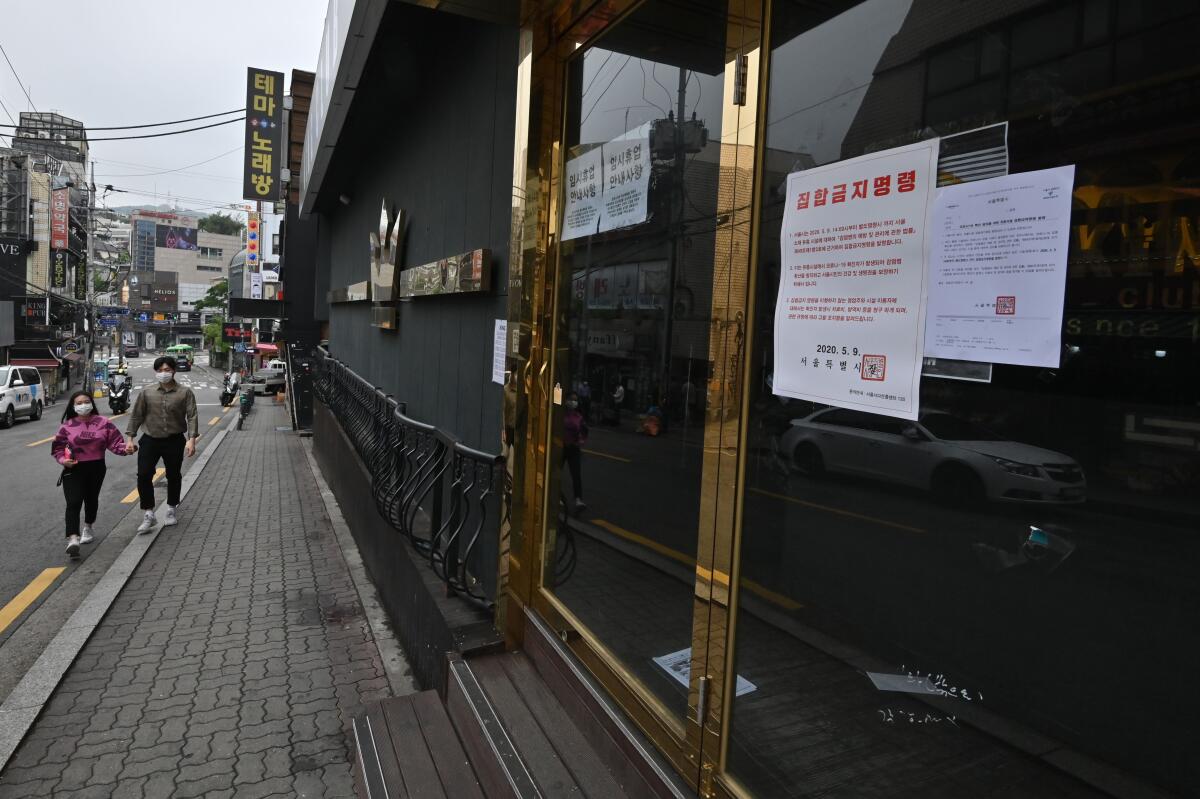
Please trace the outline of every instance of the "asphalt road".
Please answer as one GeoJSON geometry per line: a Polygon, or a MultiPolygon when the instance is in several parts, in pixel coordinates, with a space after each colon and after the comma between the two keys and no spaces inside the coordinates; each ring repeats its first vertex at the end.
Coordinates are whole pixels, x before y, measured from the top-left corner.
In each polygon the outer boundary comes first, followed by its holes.
{"type": "MultiPolygon", "coordinates": [[[[64,521],[64,501],[61,488],[55,486],[61,469],[50,455],[51,442],[61,422],[65,400],[47,408],[39,422],[20,419],[12,428],[0,431],[0,552],[4,552],[0,569],[0,608],[4,608],[48,568],[64,567],[0,633],[0,643],[10,636],[58,586],[62,585],[110,533],[114,525],[136,505],[136,456],[106,455],[108,468],[94,531],[96,542],[83,547],[80,557],[72,560],[65,554],[64,521]]],[[[223,415],[219,402],[222,372],[202,364],[206,356],[198,355],[195,371],[178,373],[178,381],[196,391],[201,433],[200,450],[207,444],[209,423],[223,415]]],[[[136,392],[151,384],[153,355],[129,360],[136,392]]],[[[123,431],[128,417],[113,418],[108,412],[107,398],[96,399],[97,410],[113,419],[123,431]]],[[[165,480],[160,478],[156,485],[159,501],[165,494],[165,480]]],[[[24,593],[27,599],[36,588],[24,593]]],[[[185,460],[185,473],[191,461],[185,460]]]]}
{"type": "MultiPolygon", "coordinates": [[[[804,625],[900,666],[945,676],[986,695],[993,710],[1156,781],[1185,783],[1200,777],[1200,767],[1184,753],[1199,703],[1174,696],[1169,688],[1184,678],[1172,656],[1194,650],[1200,541],[1186,524],[1147,518],[1129,507],[1099,506],[984,505],[972,508],[945,507],[923,492],[834,476],[814,480],[780,469],[756,451],[748,463],[741,550],[743,577],[798,605],[792,616],[804,625]],[[1052,532],[1073,549],[1064,561],[1051,555],[1036,563],[1018,557],[1031,525],[1052,532]],[[1151,737],[1138,733],[1148,718],[1161,733],[1151,737]]],[[[698,436],[651,438],[594,426],[583,456],[585,520],[686,562],[695,557],[703,454],[698,436]]],[[[749,674],[768,666],[742,660],[749,674]]],[[[802,663],[800,647],[784,661],[802,663]]],[[[777,651],[783,644],[778,631],[770,631],[777,651]]],[[[570,498],[570,481],[563,469],[564,494],[570,498]]],[[[1098,501],[1121,502],[1098,491],[1098,501]]]]}

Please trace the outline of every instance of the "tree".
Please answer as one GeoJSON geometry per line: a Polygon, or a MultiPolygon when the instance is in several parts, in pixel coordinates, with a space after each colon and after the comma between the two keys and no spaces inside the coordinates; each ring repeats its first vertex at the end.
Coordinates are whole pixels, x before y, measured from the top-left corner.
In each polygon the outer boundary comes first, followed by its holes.
{"type": "Polygon", "coordinates": [[[200,219],[199,224],[199,229],[208,232],[225,235],[239,235],[244,227],[244,223],[228,215],[219,212],[215,212],[200,219]]]}
{"type": "Polygon", "coordinates": [[[225,309],[228,293],[228,279],[223,279],[211,285],[206,294],[206,295],[194,304],[194,310],[199,311],[205,308],[225,309]]]}
{"type": "Polygon", "coordinates": [[[204,325],[203,330],[205,345],[212,350],[219,352],[226,352],[229,348],[228,344],[223,341],[223,328],[224,318],[220,315],[211,317],[209,322],[204,325]]]}

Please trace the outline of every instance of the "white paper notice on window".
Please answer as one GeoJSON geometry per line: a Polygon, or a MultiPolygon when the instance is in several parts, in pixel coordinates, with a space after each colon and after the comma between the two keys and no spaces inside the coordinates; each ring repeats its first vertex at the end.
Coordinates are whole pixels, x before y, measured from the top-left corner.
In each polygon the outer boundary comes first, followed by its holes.
{"type": "Polygon", "coordinates": [[[495,319],[494,324],[493,359],[492,366],[492,381],[501,384],[505,383],[505,372],[507,345],[507,319],[495,319]]]}
{"type": "Polygon", "coordinates": [[[565,241],[597,233],[603,204],[603,155],[601,147],[596,147],[587,153],[566,162],[564,171],[565,193],[563,228],[561,238],[565,241]]]}
{"type": "Polygon", "coordinates": [[[604,163],[604,181],[603,206],[598,231],[604,232],[645,222],[648,215],[648,198],[651,167],[649,144],[650,123],[646,123],[603,145],[604,163]]]}
{"type": "Polygon", "coordinates": [[[781,238],[781,271],[775,319],[773,391],[779,395],[913,420],[917,418],[925,332],[927,231],[935,183],[939,142],[934,139],[788,175],[781,238]]]}
{"type": "Polygon", "coordinates": [[[935,200],[931,239],[929,302],[925,354],[932,357],[1054,368],[1059,367],[1074,166],[1070,165],[944,187],[935,200]]]}

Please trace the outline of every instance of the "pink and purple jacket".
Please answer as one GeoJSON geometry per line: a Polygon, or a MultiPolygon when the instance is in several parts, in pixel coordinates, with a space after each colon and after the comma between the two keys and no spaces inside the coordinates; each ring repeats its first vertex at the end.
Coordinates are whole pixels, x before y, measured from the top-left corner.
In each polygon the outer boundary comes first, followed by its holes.
{"type": "Polygon", "coordinates": [[[104,459],[106,449],[120,455],[127,455],[126,446],[122,435],[117,426],[104,417],[96,414],[90,414],[86,416],[77,416],[68,420],[60,426],[51,448],[52,455],[60,464],[67,459],[66,450],[69,446],[71,459],[79,462],[100,461],[104,459]]]}

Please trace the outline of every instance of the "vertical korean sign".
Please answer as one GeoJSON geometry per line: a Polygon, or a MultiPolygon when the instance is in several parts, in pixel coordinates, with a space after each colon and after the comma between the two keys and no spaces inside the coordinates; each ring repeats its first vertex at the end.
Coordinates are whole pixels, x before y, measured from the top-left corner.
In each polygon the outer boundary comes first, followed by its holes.
{"type": "Polygon", "coordinates": [[[936,183],[937,139],[872,154],[789,175],[781,237],[781,272],[775,319],[774,392],[779,395],[908,419],[917,419],[925,328],[927,228],[936,183]]]}
{"type": "Polygon", "coordinates": [[[51,259],[50,257],[51,277],[51,288],[64,290],[67,286],[67,273],[68,263],[67,252],[69,245],[69,187],[51,189],[50,197],[51,259]]]}
{"type": "Polygon", "coordinates": [[[249,67],[247,73],[246,118],[243,194],[244,199],[274,202],[282,197],[278,177],[285,158],[283,136],[283,74],[249,67]]]}

